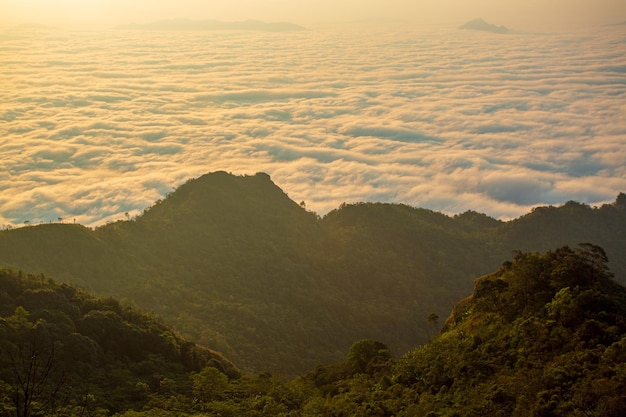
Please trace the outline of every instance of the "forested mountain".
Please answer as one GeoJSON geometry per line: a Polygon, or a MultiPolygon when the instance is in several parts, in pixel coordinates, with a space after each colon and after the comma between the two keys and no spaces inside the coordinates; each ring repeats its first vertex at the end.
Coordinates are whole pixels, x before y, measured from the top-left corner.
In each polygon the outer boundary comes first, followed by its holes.
{"type": "Polygon", "coordinates": [[[439,329],[428,316],[446,317],[453,305],[472,290],[473,279],[496,269],[517,250],[541,251],[588,241],[605,249],[618,282],[626,282],[626,197],[622,193],[614,203],[596,209],[572,201],[560,207],[541,207],[518,219],[504,222],[471,211],[453,217],[400,204],[363,203],[343,205],[321,218],[290,199],[266,174],[239,177],[218,171],[187,182],[133,220],[118,221],[93,230],[73,224],[45,224],[0,232],[0,266],[37,274],[43,273],[59,281],[74,283],[101,296],[115,296],[156,314],[187,338],[221,352],[244,370],[269,371],[294,375],[320,364],[339,361],[355,340],[370,339],[384,341],[397,356],[428,340],[439,329]]]}
{"type": "Polygon", "coordinates": [[[472,295],[458,303],[446,322],[443,331],[430,342],[394,361],[383,344],[368,339],[353,344],[344,361],[334,365],[319,367],[298,382],[315,386],[313,393],[294,415],[305,416],[311,415],[408,416],[515,416],[591,416],[618,417],[626,414],[626,288],[614,282],[606,265],[606,253],[595,245],[582,245],[575,249],[564,247],[544,253],[519,253],[495,272],[476,280],[472,295]]]}
{"type": "Polygon", "coordinates": [[[0,416],[70,415],[109,415],[115,412],[144,408],[150,398],[160,393],[171,392],[191,393],[195,374],[211,372],[222,374],[227,378],[238,379],[240,374],[236,367],[219,354],[185,340],[168,328],[154,319],[122,305],[113,298],[99,298],[66,284],[57,284],[48,278],[0,270],[0,416]]]}
{"type": "Polygon", "coordinates": [[[267,374],[242,374],[222,357],[181,339],[164,326],[110,298],[99,299],[64,283],[59,285],[46,278],[0,271],[0,415],[117,416],[123,417],[246,416],[306,417],[311,416],[517,416],[590,416],[617,417],[626,414],[626,288],[612,280],[603,248],[586,243],[576,248],[563,247],[542,254],[517,252],[511,261],[506,261],[497,271],[475,280],[473,292],[455,306],[439,336],[395,360],[386,344],[368,339],[355,341],[340,362],[317,367],[290,381],[267,374]]]}

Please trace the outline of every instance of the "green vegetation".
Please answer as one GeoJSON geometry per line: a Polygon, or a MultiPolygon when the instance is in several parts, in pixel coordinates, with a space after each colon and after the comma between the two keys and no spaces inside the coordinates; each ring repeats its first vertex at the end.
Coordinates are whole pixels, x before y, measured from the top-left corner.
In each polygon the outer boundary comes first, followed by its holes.
{"type": "Polygon", "coordinates": [[[56,284],[47,278],[0,271],[0,346],[0,415],[117,416],[133,417],[164,416],[399,416],[622,416],[626,411],[626,288],[613,281],[604,249],[588,243],[576,248],[564,247],[543,254],[519,252],[495,272],[475,280],[473,293],[455,306],[440,333],[429,342],[394,360],[387,345],[370,339],[357,340],[348,350],[343,361],[319,367],[288,381],[268,374],[241,374],[226,359],[179,338],[166,327],[112,299],[99,299],[66,284],[56,284]]]}
{"type": "Polygon", "coordinates": [[[59,282],[72,283],[103,297],[112,296],[152,313],[189,340],[219,351],[245,371],[297,375],[324,363],[339,362],[356,339],[382,340],[396,357],[428,340],[440,329],[434,317],[445,318],[456,302],[472,291],[473,279],[498,268],[515,250],[542,251],[590,241],[605,248],[618,283],[626,283],[626,207],[622,195],[613,203],[596,209],[573,201],[561,207],[541,207],[518,219],[505,223],[472,211],[453,217],[404,205],[367,203],[344,205],[321,218],[293,201],[264,174],[239,177],[218,171],[187,182],[134,220],[121,220],[93,230],[75,224],[45,224],[0,232],[0,266],[48,276],[59,282]]]}
{"type": "Polygon", "coordinates": [[[241,375],[234,365],[219,354],[182,339],[171,330],[154,319],[122,305],[113,298],[97,298],[68,284],[57,284],[48,278],[0,270],[0,404],[0,415],[34,416],[39,415],[105,415],[130,409],[141,409],[162,392],[190,392],[194,376],[215,371],[225,378],[237,379],[241,375]]]}
{"type": "Polygon", "coordinates": [[[603,250],[594,245],[584,245],[577,249],[563,248],[541,255],[534,253],[518,253],[512,262],[506,262],[501,269],[476,281],[473,295],[456,306],[441,335],[428,344],[404,356],[397,364],[393,379],[419,395],[419,403],[412,406],[414,414],[479,416],[490,415],[525,416],[617,416],[626,413],[626,358],[624,351],[626,340],[626,289],[612,281],[606,265],[607,258],[603,250]]]}

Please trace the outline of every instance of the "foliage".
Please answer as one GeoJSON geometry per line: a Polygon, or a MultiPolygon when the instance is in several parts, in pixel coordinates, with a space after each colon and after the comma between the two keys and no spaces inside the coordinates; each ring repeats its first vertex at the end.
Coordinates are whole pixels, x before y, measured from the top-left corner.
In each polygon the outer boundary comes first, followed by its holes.
{"type": "Polygon", "coordinates": [[[612,353],[620,350],[626,340],[626,289],[612,281],[606,266],[607,259],[601,248],[591,245],[584,245],[576,249],[565,247],[541,255],[537,253],[520,253],[496,272],[478,279],[472,297],[464,301],[450,317],[442,334],[431,343],[406,355],[398,362],[394,377],[396,381],[419,393],[420,401],[413,409],[418,413],[436,412],[440,415],[504,415],[519,416],[542,415],[622,415],[626,411],[625,380],[621,372],[625,365],[626,355],[616,358],[612,353]],[[612,362],[604,360],[607,356],[618,361],[612,362]]]}
{"type": "Polygon", "coordinates": [[[239,377],[239,371],[220,355],[182,339],[156,320],[127,307],[110,298],[97,298],[72,286],[56,283],[47,278],[0,270],[0,385],[5,396],[0,396],[2,415],[32,416],[37,415],[74,415],[80,411],[93,415],[131,409],[141,409],[148,401],[150,396],[162,389],[163,382],[168,380],[169,390],[191,391],[193,372],[213,370],[227,379],[239,377]]]}
{"type": "MultiPolygon", "coordinates": [[[[122,220],[91,230],[76,224],[47,224],[0,231],[0,265],[77,284],[101,296],[112,296],[156,314],[188,339],[219,351],[246,371],[265,371],[294,376],[323,363],[337,362],[357,339],[383,340],[395,357],[429,340],[439,327],[426,317],[446,317],[454,304],[472,290],[473,279],[496,269],[514,250],[541,251],[590,241],[605,248],[618,282],[626,283],[626,212],[621,195],[615,203],[596,208],[572,202],[560,207],[542,207],[516,220],[502,222],[471,211],[453,217],[405,205],[368,203],[345,204],[321,218],[292,200],[264,174],[238,177],[219,171],[187,182],[133,220],[122,220]]],[[[117,335],[133,334],[133,328],[117,327],[113,313],[95,312],[79,321],[82,327],[102,325],[117,335]]],[[[534,301],[530,288],[520,300],[519,308],[534,301]]],[[[141,349],[131,355],[142,355],[141,349]]]]}
{"type": "Polygon", "coordinates": [[[359,373],[374,374],[380,369],[386,367],[391,359],[391,355],[389,349],[383,343],[371,340],[361,340],[352,345],[347,355],[346,362],[353,373],[359,373]]]}
{"type": "MultiPolygon", "coordinates": [[[[52,357],[48,378],[38,378],[47,388],[31,401],[32,415],[151,416],[401,416],[623,416],[626,410],[626,288],[613,281],[604,249],[588,243],[573,249],[567,246],[541,254],[537,252],[518,253],[498,270],[475,280],[474,292],[455,306],[439,335],[395,361],[385,343],[363,338],[352,344],[342,361],[316,368],[290,381],[267,373],[239,375],[229,363],[214,354],[195,361],[189,360],[189,344],[153,319],[122,306],[114,299],[98,299],[66,284],[56,284],[46,278],[1,271],[2,313],[0,336],[3,352],[12,351],[14,356],[3,356],[0,368],[0,394],[19,388],[13,376],[20,345],[41,351],[44,364],[52,357]],[[36,349],[45,343],[55,349],[36,349]],[[60,374],[69,382],[58,384],[60,374]]],[[[20,415],[10,394],[0,395],[0,415],[20,415]]],[[[195,346],[196,358],[207,352],[195,346]]],[[[22,359],[34,358],[31,350],[22,359]]]]}

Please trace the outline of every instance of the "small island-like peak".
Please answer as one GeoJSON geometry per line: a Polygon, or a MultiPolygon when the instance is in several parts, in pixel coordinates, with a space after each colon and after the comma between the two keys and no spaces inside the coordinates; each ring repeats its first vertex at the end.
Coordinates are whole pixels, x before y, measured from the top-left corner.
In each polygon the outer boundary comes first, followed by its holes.
{"type": "Polygon", "coordinates": [[[458,28],[460,29],[484,31],[501,34],[505,34],[510,33],[510,30],[504,26],[499,26],[491,24],[480,18],[476,18],[467,22],[458,28]]]}

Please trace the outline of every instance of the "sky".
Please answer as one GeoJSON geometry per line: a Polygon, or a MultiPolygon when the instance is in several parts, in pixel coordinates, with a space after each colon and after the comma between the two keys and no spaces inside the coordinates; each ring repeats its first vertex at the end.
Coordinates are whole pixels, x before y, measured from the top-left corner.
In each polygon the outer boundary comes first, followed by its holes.
{"type": "Polygon", "coordinates": [[[401,19],[410,22],[426,24],[461,24],[467,20],[479,17],[497,24],[521,30],[566,30],[597,25],[616,23],[626,20],[626,4],[621,0],[392,0],[219,0],[0,0],[0,24],[27,23],[92,27],[129,23],[144,23],[155,20],[173,18],[185,18],[231,20],[259,19],[269,21],[289,21],[302,24],[314,24],[322,22],[341,22],[374,18],[401,19]]]}
{"type": "MultiPolygon", "coordinates": [[[[264,172],[296,202],[305,201],[307,208],[322,215],[345,202],[374,201],[402,203],[452,214],[473,210],[503,219],[515,218],[541,205],[557,205],[573,200],[596,206],[612,202],[626,186],[626,25],[570,27],[589,2],[570,2],[569,17],[562,14],[551,25],[570,29],[501,35],[456,29],[465,19],[450,25],[402,26],[332,25],[295,33],[95,30],[73,31],[27,27],[0,31],[0,227],[64,220],[94,226],[136,215],[189,179],[220,170],[243,176],[264,172]]],[[[52,4],[63,5],[82,16],[114,21],[97,7],[119,10],[124,19],[152,21],[149,14],[166,17],[171,1],[131,2],[0,0],[0,4],[16,22],[27,4],[35,24],[34,12],[57,20],[52,4]]],[[[417,7],[444,15],[439,2],[387,2],[389,13],[417,7]]],[[[213,9],[225,19],[245,19],[257,9],[237,10],[233,2],[213,9]]],[[[212,2],[178,1],[178,10],[198,19],[212,2]]],[[[348,2],[301,2],[322,17],[334,6],[337,16],[348,2]]],[[[359,2],[361,15],[375,14],[380,2],[359,2]]],[[[521,24],[478,15],[491,23],[520,29],[521,24]]],[[[505,2],[521,7],[565,4],[555,2],[505,2]]],[[[610,10],[616,3],[595,1],[596,8],[610,10]]],[[[261,4],[279,8],[280,2],[246,2],[247,7],[261,4]]],[[[284,2],[284,14],[298,12],[284,2]]],[[[616,12],[611,15],[618,21],[626,20],[616,12]]],[[[474,2],[477,7],[495,2],[474,2]]]]}

